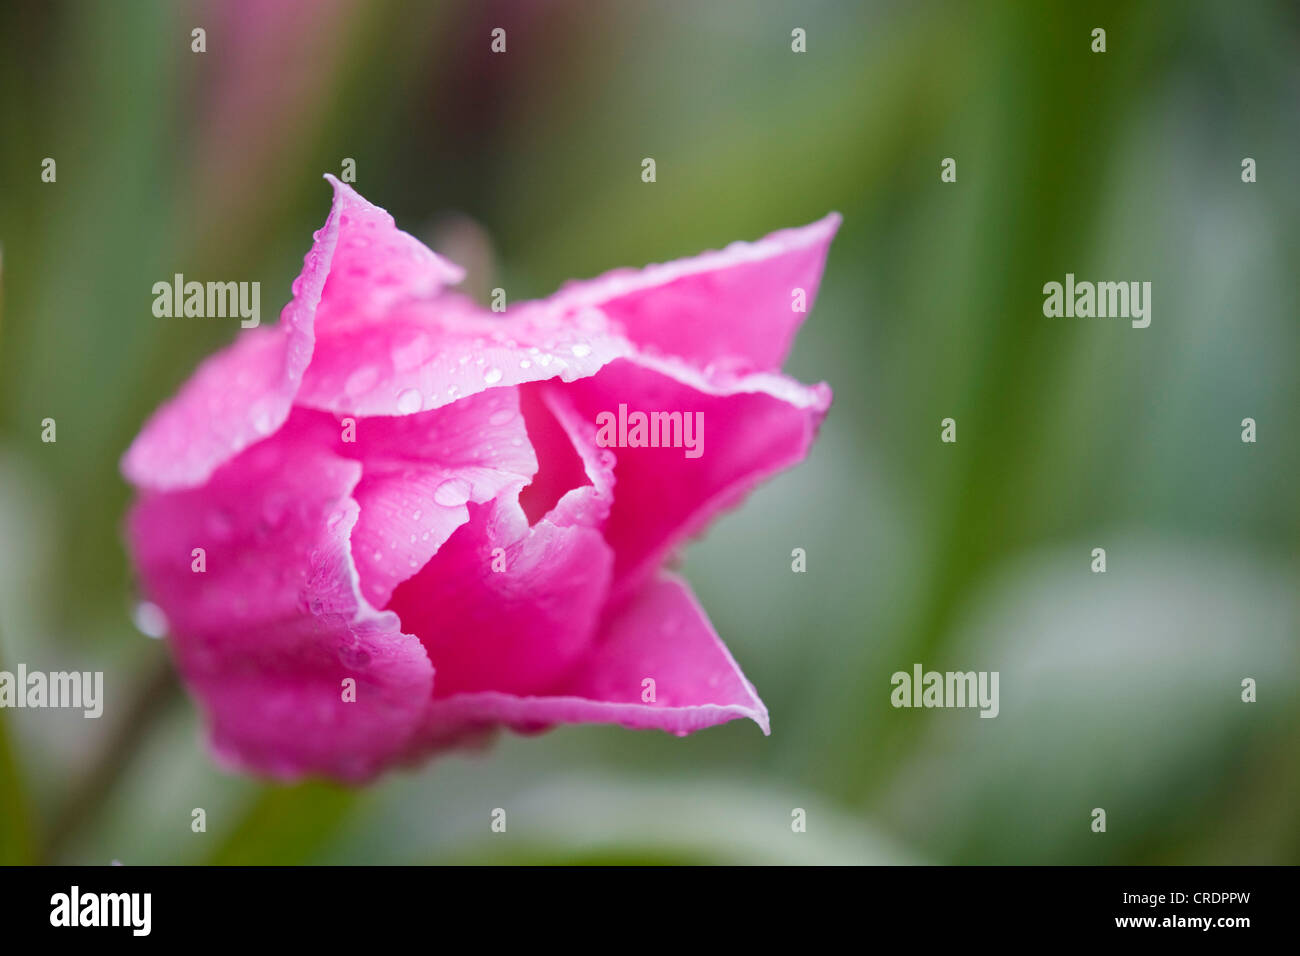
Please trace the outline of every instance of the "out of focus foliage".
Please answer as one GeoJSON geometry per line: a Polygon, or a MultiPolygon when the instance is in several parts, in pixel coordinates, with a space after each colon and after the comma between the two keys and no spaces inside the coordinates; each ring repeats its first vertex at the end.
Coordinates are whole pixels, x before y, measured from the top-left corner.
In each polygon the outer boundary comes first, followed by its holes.
{"type": "Polygon", "coordinates": [[[279,307],[330,198],[320,175],[355,159],[358,190],[471,271],[470,289],[508,288],[512,300],[546,293],[564,279],[693,253],[840,211],[845,222],[789,371],[834,385],[836,404],[810,461],[772,482],[688,551],[685,568],[719,631],[772,710],[772,737],[741,721],[685,739],[604,727],[574,728],[443,759],[354,792],[314,783],[283,789],[219,772],[202,746],[192,703],[174,697],[53,855],[69,862],[675,861],[1300,863],[1300,653],[1296,250],[1300,248],[1300,18],[1293,3],[701,3],[92,2],[6,4],[0,26],[0,665],[106,670],[106,717],[0,710],[0,859],[31,860],[164,650],[131,625],[132,585],[118,530],[129,497],[116,461],[148,413],[236,330],[234,321],[153,318],[150,285],[173,274],[261,281],[266,314],[279,307]],[[891,709],[889,675],[912,666],[1001,672],[1001,715],[891,709]],[[1041,287],[1070,271],[1083,278],[1153,282],[1152,324],[1043,317],[1041,287]],[[489,832],[493,808],[508,808],[508,835],[489,832]],[[1258,703],[1239,701],[1241,678],[1258,679],[1258,703]],[[957,445],[938,441],[943,417],[958,421],[957,445]],[[1107,574],[1089,572],[1093,547],[1108,549],[1107,574]],[[1107,809],[1108,833],[1090,832],[1092,807],[1107,809]],[[1257,419],[1259,442],[1240,442],[1242,418],[1257,419]],[[790,832],[794,807],[808,810],[807,834],[790,832]],[[1107,29],[1107,53],[1090,52],[1092,28],[1107,29]],[[790,572],[794,547],[807,549],[808,573],[790,572]],[[957,159],[957,183],[939,181],[943,158],[957,159]],[[494,27],[507,30],[507,53],[489,52],[494,27]],[[1257,160],[1258,183],[1241,182],[1242,158],[1257,160]],[[642,158],[656,158],[657,183],[641,183],[642,158]],[[57,419],[58,443],[40,442],[45,417],[57,419]],[[194,807],[206,809],[208,833],[190,832],[194,807]],[[207,53],[190,52],[193,28],[207,30],[207,53]],[[791,52],[792,28],[807,30],[807,53],[791,52]],[[41,182],[43,158],[57,160],[57,182],[41,182]]]}

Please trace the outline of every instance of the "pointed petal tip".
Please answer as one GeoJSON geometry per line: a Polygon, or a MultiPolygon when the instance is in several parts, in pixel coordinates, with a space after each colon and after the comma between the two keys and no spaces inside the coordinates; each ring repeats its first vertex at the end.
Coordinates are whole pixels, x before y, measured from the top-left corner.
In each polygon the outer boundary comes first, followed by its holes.
{"type": "Polygon", "coordinates": [[[832,210],[820,218],[802,226],[795,226],[772,235],[779,236],[784,232],[795,240],[790,244],[795,247],[822,242],[828,243],[834,238],[843,222],[843,216],[838,212],[832,210]]]}
{"type": "Polygon", "coordinates": [[[744,714],[756,724],[765,736],[771,736],[770,716],[765,704],[761,701],[753,684],[747,681],[748,686],[757,707],[750,709],[744,714]]]}

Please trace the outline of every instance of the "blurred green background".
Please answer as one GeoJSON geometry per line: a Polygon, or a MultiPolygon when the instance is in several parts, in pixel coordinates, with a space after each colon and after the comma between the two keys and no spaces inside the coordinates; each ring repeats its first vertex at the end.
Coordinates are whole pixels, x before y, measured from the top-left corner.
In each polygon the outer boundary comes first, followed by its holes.
{"type": "Polygon", "coordinates": [[[1300,13],[1293,2],[1018,3],[366,2],[94,3],[6,3],[0,16],[0,668],[105,670],[107,708],[99,722],[60,711],[0,711],[0,862],[612,862],[1300,863],[1300,542],[1297,252],[1300,248],[1300,13]],[[686,255],[839,211],[845,216],[817,303],[786,369],[803,381],[830,381],[837,400],[810,460],[766,486],[688,550],[684,567],[718,630],[771,709],[772,737],[741,720],[687,738],[577,726],[442,758],[354,791],[315,782],[283,789],[217,771],[204,749],[194,706],[169,682],[164,648],[132,625],[133,588],[119,533],[129,495],[116,461],[148,414],[237,329],[235,320],[153,318],[151,284],[172,275],[261,281],[264,322],[277,315],[331,196],[320,176],[355,158],[358,189],[411,232],[470,267],[470,289],[506,288],[512,300],[546,294],[567,278],[686,255]],[[891,709],[889,676],[912,666],[1001,672],[1001,714],[891,709]],[[1153,282],[1153,323],[1043,317],[1041,287],[1064,276],[1153,282]],[[507,54],[489,53],[492,28],[507,29],[507,54]],[[957,419],[958,443],[941,444],[939,421],[957,419]],[[1090,573],[1092,548],[1107,548],[1108,573],[1090,573]],[[494,807],[508,810],[508,834],[489,832],[494,807]],[[793,547],[807,549],[808,573],[790,573],[793,547]],[[1090,832],[1092,808],[1107,809],[1108,833],[1090,832]],[[1239,701],[1246,676],[1259,680],[1258,703],[1239,701]],[[1239,440],[1245,416],[1259,422],[1256,445],[1239,440]],[[1090,52],[1092,28],[1107,29],[1107,53],[1090,52]],[[57,159],[57,183],[40,182],[42,158],[57,159]],[[957,183],[940,182],[942,158],[957,159],[957,183]],[[44,417],[57,419],[58,443],[40,442],[44,417]],[[808,811],[807,833],[791,833],[792,808],[808,811]],[[207,30],[207,53],[190,52],[193,27],[207,30]],[[1240,181],[1245,156],[1258,161],[1258,183],[1240,181]],[[791,53],[792,28],[807,30],[807,53],[791,53]],[[645,156],[656,158],[658,182],[640,182],[645,156]],[[207,811],[207,833],[190,831],[195,807],[207,811]]]}

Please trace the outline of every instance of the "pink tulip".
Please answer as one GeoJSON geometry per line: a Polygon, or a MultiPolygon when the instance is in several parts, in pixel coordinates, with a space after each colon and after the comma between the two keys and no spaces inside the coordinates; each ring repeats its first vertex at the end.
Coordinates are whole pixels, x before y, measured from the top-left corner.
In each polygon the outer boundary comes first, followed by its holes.
{"type": "Polygon", "coordinates": [[[224,763],[281,778],[315,774],[357,781],[437,749],[473,742],[497,726],[532,732],[560,723],[605,722],[683,734],[742,716],[768,731],[768,713],[684,582],[661,571],[668,555],[767,476],[804,459],[831,401],[827,385],[803,386],[778,372],[802,317],[799,295],[811,306],[839,216],[689,259],[569,284],[547,300],[513,303],[497,315],[448,290],[462,271],[395,227],[391,217],[330,176],[335,198],[277,326],[248,329],[228,348],[205,361],[176,397],[156,412],[123,458],[123,473],[140,490],[126,529],[144,592],[169,619],[169,643],[183,678],[205,712],[214,750],[224,763]],[[696,458],[675,447],[598,446],[597,418],[622,406],[645,412],[698,413],[707,439],[696,458]]]}

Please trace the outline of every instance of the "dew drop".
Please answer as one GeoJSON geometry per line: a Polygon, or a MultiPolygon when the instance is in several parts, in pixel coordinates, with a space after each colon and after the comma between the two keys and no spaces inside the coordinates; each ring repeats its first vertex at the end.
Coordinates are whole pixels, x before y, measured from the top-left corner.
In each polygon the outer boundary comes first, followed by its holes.
{"type": "Polygon", "coordinates": [[[223,510],[217,510],[209,514],[206,522],[208,531],[211,535],[220,541],[228,540],[233,532],[234,523],[229,513],[223,510]]]}
{"type": "Polygon", "coordinates": [[[571,350],[573,355],[578,358],[582,358],[588,356],[591,352],[590,346],[580,343],[572,346],[571,350]]]}
{"type": "Polygon", "coordinates": [[[422,398],[419,391],[413,388],[409,388],[402,391],[397,398],[397,406],[399,413],[404,415],[416,413],[420,410],[422,403],[422,398]]]}
{"type": "Polygon", "coordinates": [[[497,383],[502,379],[503,375],[502,371],[498,368],[493,367],[487,370],[484,374],[484,381],[490,385],[497,383]]]}
{"type": "Polygon", "coordinates": [[[497,427],[505,425],[514,419],[515,413],[512,409],[506,408],[497,410],[491,414],[488,420],[490,426],[497,427]]]}
{"type": "Polygon", "coordinates": [[[444,481],[435,489],[433,497],[436,503],[445,507],[456,507],[464,504],[469,500],[471,489],[469,482],[459,478],[453,478],[444,481]]]}
{"type": "Polygon", "coordinates": [[[377,368],[371,365],[363,365],[349,375],[344,385],[345,392],[351,396],[357,396],[369,391],[378,381],[379,375],[377,368]]]}
{"type": "Polygon", "coordinates": [[[267,435],[275,429],[274,418],[270,410],[263,406],[259,405],[253,409],[253,427],[257,434],[262,435],[267,435]]]}
{"type": "Polygon", "coordinates": [[[394,348],[393,353],[394,366],[399,370],[404,371],[418,367],[431,355],[432,351],[430,340],[424,333],[418,333],[408,341],[394,348]]]}
{"type": "Polygon", "coordinates": [[[273,494],[264,501],[262,508],[262,521],[265,530],[271,530],[280,526],[284,520],[289,503],[283,495],[273,494]]]}

